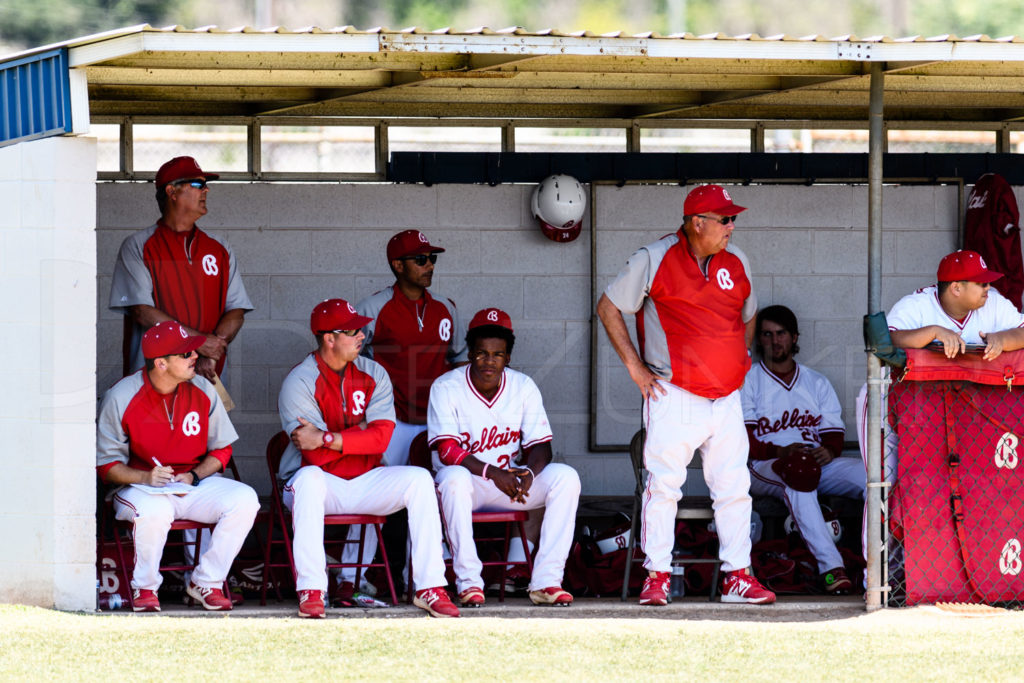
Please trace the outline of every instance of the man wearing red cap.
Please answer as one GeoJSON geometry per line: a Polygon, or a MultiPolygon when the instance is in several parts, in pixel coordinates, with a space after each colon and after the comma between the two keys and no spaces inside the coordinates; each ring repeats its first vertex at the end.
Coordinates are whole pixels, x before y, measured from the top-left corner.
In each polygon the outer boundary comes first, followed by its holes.
{"type": "Polygon", "coordinates": [[[645,428],[644,465],[648,475],[643,501],[641,540],[649,574],[639,598],[642,605],[667,605],[676,510],[689,463],[698,447],[702,450],[704,475],[712,497],[723,571],[722,601],[761,604],[774,603],[775,595],[762,587],[750,571],[750,479],[746,464],[748,448],[739,391],[751,362],[748,349],[752,337],[756,306],[747,258],[730,243],[736,216],[746,208],[734,204],[727,191],[718,185],[703,185],[692,190],[684,201],[684,223],[678,231],[636,251],[602,296],[596,308],[612,344],[642,393],[645,428]],[[622,313],[635,313],[640,353],[631,341],[622,313]]]}
{"type": "Polygon", "coordinates": [[[357,311],[371,320],[363,330],[366,337],[364,353],[384,367],[394,386],[397,424],[384,459],[386,465],[407,464],[410,445],[415,437],[425,430],[430,387],[435,379],[455,366],[466,361],[464,335],[456,308],[452,300],[429,291],[438,254],[446,250],[433,244],[419,230],[406,230],[393,236],[388,243],[386,253],[389,266],[396,279],[395,284],[364,299],[355,306],[357,311]]]}
{"type": "Polygon", "coordinates": [[[120,248],[113,273],[109,307],[125,315],[124,372],[128,373],[144,365],[139,343],[143,333],[158,322],[177,320],[192,334],[204,335],[205,342],[198,349],[197,373],[211,381],[223,372],[227,346],[242,327],[245,312],[253,308],[240,277],[234,255],[227,243],[209,235],[196,226],[196,221],[207,213],[208,181],[217,179],[220,175],[203,171],[192,157],[177,157],[162,165],[156,175],[156,198],[162,216],[155,224],[126,238],[120,248]]]}
{"type": "Polygon", "coordinates": [[[437,617],[458,617],[459,611],[446,595],[440,521],[433,482],[425,469],[408,466],[381,467],[382,456],[394,429],[395,417],[391,383],[384,369],[376,362],[359,355],[365,338],[361,330],[369,321],[343,299],[331,299],[318,304],[311,313],[310,326],[318,347],[290,372],[282,384],[278,405],[282,426],[292,439],[280,462],[279,477],[285,484],[283,500],[292,510],[294,534],[293,546],[300,617],[324,617],[324,594],[328,586],[324,540],[324,514],[366,514],[385,515],[407,508],[416,589],[414,604],[437,617]]]}
{"type": "Polygon", "coordinates": [[[894,345],[901,348],[922,348],[934,341],[941,343],[948,359],[966,351],[968,344],[984,345],[983,359],[993,360],[1003,352],[1024,348],[1024,317],[1011,302],[1001,295],[992,284],[1002,278],[1002,274],[988,269],[984,260],[976,251],[960,250],[945,256],[940,262],[937,273],[937,284],[923,288],[899,300],[886,317],[894,345]]]}
{"type": "Polygon", "coordinates": [[[472,512],[478,510],[529,510],[545,506],[538,550],[529,587],[529,597],[534,604],[568,606],[574,597],[561,587],[565,562],[571,547],[581,483],[575,470],[565,464],[553,463],[550,442],[553,437],[539,390],[531,378],[508,367],[515,338],[508,313],[495,308],[479,310],[470,323],[466,339],[469,350],[469,367],[456,368],[438,378],[431,387],[428,412],[428,442],[433,448],[437,482],[452,550],[460,604],[479,608],[485,601],[480,561],[473,541],[472,512]]]}
{"type": "Polygon", "coordinates": [[[230,459],[237,435],[212,384],[196,374],[197,350],[205,341],[202,336],[192,336],[178,322],[166,321],[151,327],[141,338],[145,367],[115,384],[104,396],[100,409],[97,433],[97,471],[104,482],[120,487],[113,492],[113,506],[117,519],[133,522],[136,561],[131,581],[134,611],[160,611],[157,591],[162,581],[158,567],[171,522],[177,518],[217,524],[185,590],[207,610],[231,610],[231,601],[221,590],[228,572],[247,535],[259,509],[259,501],[253,488],[219,474],[230,459]],[[173,483],[190,487],[186,495],[169,495],[139,487],[142,485],[159,489],[173,483]]]}

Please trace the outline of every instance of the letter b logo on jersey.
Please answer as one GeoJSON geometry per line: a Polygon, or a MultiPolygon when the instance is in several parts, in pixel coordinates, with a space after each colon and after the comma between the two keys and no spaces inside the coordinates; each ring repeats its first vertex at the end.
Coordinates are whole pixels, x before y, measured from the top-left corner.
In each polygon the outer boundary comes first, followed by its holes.
{"type": "Polygon", "coordinates": [[[210,276],[214,276],[219,273],[219,269],[215,255],[208,254],[202,257],[202,266],[204,273],[210,276]]]}
{"type": "Polygon", "coordinates": [[[735,285],[731,277],[731,273],[725,267],[718,270],[716,275],[718,284],[722,290],[729,290],[733,289],[735,285]]]}
{"type": "Polygon", "coordinates": [[[451,320],[446,318],[440,321],[438,333],[441,340],[446,342],[450,340],[451,336],[451,320]]]}
{"type": "Polygon", "coordinates": [[[352,393],[353,405],[352,414],[356,416],[363,414],[366,402],[366,394],[362,391],[356,391],[352,393]]]}
{"type": "Polygon", "coordinates": [[[194,436],[199,434],[201,428],[199,414],[195,411],[190,411],[184,418],[182,422],[182,432],[187,436],[194,436]]]}

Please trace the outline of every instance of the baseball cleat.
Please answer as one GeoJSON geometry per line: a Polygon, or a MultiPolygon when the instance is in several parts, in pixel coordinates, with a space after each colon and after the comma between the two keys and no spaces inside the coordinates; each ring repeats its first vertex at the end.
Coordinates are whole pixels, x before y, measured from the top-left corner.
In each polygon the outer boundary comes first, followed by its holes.
{"type": "Polygon", "coordinates": [[[322,591],[316,590],[298,590],[299,609],[298,612],[299,617],[310,618],[323,618],[325,606],[323,600],[322,591]]]}
{"type": "Polygon", "coordinates": [[[769,604],[775,602],[776,598],[775,594],[762,586],[752,574],[748,568],[735,571],[728,572],[722,582],[721,597],[721,602],[728,603],[769,604]]]}
{"type": "Polygon", "coordinates": [[[458,597],[459,603],[462,607],[477,608],[482,607],[485,602],[485,596],[482,590],[477,587],[470,587],[459,593],[458,597]]]}
{"type": "MultiPolygon", "coordinates": [[[[504,582],[505,590],[506,594],[525,592],[527,588],[531,578],[529,570],[525,567],[521,565],[517,565],[506,571],[504,582]]],[[[501,587],[500,576],[499,580],[487,586],[487,590],[492,593],[500,593],[501,587]]]]}
{"type": "Polygon", "coordinates": [[[226,597],[220,588],[200,587],[195,584],[190,580],[187,585],[186,590],[187,594],[201,604],[204,609],[211,611],[228,611],[232,609],[232,602],[230,598],[226,597]]]}
{"type": "Polygon", "coordinates": [[[644,583],[640,596],[639,602],[641,605],[660,606],[664,606],[668,604],[669,588],[670,577],[669,572],[657,572],[651,571],[644,583]]]}
{"type": "Polygon", "coordinates": [[[161,611],[159,600],[155,591],[148,589],[134,589],[132,603],[134,612],[157,612],[161,611]]]}
{"type": "Polygon", "coordinates": [[[529,591],[529,599],[536,605],[553,605],[567,607],[573,603],[573,596],[559,586],[553,586],[537,590],[529,591]]]}
{"type": "Polygon", "coordinates": [[[838,567],[829,570],[822,574],[821,578],[826,593],[833,595],[844,595],[849,593],[852,587],[852,581],[848,578],[843,567],[838,567]]]}
{"type": "Polygon", "coordinates": [[[416,591],[413,602],[415,606],[425,610],[432,616],[437,617],[460,617],[459,609],[452,603],[446,591],[443,587],[435,587],[416,591]]]}

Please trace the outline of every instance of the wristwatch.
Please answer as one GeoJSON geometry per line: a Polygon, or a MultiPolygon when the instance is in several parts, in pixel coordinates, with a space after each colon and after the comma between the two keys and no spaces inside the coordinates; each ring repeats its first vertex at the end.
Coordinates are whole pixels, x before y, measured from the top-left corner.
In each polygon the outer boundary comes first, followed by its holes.
{"type": "Polygon", "coordinates": [[[323,434],[323,447],[328,447],[328,449],[335,439],[333,433],[329,431],[325,431],[323,434]]]}
{"type": "Polygon", "coordinates": [[[198,486],[199,481],[200,483],[200,478],[194,469],[189,471],[189,475],[190,473],[193,477],[192,486],[198,486]]]}

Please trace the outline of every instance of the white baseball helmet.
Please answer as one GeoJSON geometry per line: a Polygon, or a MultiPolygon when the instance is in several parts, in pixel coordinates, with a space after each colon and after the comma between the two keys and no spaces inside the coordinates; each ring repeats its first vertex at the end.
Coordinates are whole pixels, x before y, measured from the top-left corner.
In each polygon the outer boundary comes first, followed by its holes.
{"type": "MultiPolygon", "coordinates": [[[[757,544],[762,538],[764,526],[763,522],[759,514],[755,511],[751,509],[750,536],[752,544],[757,544]]],[[[708,525],[708,531],[717,535],[717,526],[713,519],[708,525]]]]}
{"type": "Polygon", "coordinates": [[[542,232],[550,239],[557,242],[570,242],[580,235],[582,220],[586,205],[586,196],[583,188],[579,181],[568,175],[551,175],[536,186],[533,192],[531,204],[533,216],[539,221],[542,232]]]}
{"type": "MultiPolygon", "coordinates": [[[[826,526],[826,532],[834,543],[838,544],[842,535],[842,526],[837,517],[828,506],[821,506],[826,526]]],[[[784,520],[784,529],[787,534],[797,533],[798,530],[791,514],[784,520]]]]}

